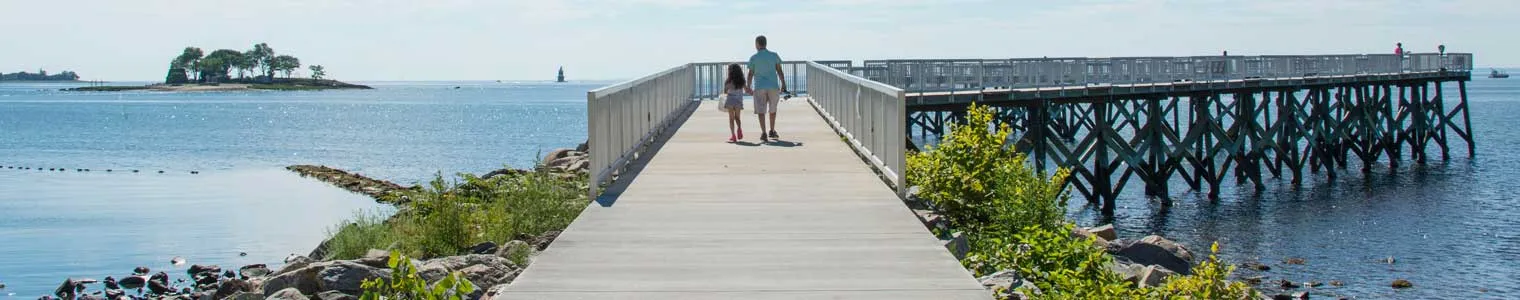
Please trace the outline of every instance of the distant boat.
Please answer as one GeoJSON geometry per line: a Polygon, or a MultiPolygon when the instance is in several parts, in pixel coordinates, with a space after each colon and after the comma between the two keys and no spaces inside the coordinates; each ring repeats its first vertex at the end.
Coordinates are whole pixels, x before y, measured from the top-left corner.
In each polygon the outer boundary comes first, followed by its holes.
{"type": "Polygon", "coordinates": [[[1491,69],[1491,73],[1488,78],[1509,78],[1509,74],[1501,72],[1495,69],[1491,69]]]}
{"type": "Polygon", "coordinates": [[[566,82],[563,68],[562,65],[559,69],[557,78],[556,82],[560,82],[561,83],[566,82]]]}

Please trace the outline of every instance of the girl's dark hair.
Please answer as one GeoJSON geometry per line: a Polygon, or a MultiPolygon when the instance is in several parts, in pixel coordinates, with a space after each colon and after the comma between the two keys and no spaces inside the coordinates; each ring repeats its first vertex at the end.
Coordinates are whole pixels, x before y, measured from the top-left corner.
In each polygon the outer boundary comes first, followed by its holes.
{"type": "Polygon", "coordinates": [[[740,65],[735,63],[728,66],[728,76],[725,82],[729,84],[733,87],[741,88],[746,86],[744,75],[740,66],[740,65]]]}

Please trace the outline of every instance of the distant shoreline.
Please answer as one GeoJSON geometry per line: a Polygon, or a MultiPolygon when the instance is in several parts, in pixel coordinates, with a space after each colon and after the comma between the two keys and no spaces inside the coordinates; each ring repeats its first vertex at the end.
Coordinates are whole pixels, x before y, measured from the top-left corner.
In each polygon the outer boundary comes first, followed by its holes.
{"type": "Polygon", "coordinates": [[[236,91],[261,90],[291,91],[341,89],[373,89],[368,86],[341,82],[332,80],[305,80],[303,81],[280,81],[266,84],[260,83],[195,84],[164,84],[160,83],[140,86],[94,86],[60,89],[62,91],[102,92],[125,91],[136,91],[140,90],[151,91],[176,92],[236,91]]]}

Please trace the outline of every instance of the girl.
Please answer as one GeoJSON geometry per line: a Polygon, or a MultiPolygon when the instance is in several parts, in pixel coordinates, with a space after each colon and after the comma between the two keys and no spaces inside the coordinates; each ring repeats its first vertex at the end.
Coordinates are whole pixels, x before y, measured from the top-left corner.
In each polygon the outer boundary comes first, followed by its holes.
{"type": "Polygon", "coordinates": [[[746,84],[741,67],[737,64],[730,64],[728,67],[728,73],[724,83],[726,94],[721,106],[729,115],[728,122],[731,133],[730,139],[727,141],[731,143],[743,139],[742,124],[739,117],[743,109],[743,99],[745,95],[745,90],[746,84]]]}

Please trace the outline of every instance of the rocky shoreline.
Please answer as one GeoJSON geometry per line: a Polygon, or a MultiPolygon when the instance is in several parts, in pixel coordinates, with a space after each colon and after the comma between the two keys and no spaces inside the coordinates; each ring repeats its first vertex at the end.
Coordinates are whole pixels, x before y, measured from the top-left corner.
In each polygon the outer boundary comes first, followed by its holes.
{"type": "Polygon", "coordinates": [[[316,179],[355,193],[366,195],[381,203],[400,204],[407,202],[402,192],[419,190],[419,186],[403,186],[392,182],[366,177],[359,174],[321,165],[292,165],[285,168],[304,177],[316,179]]]}

